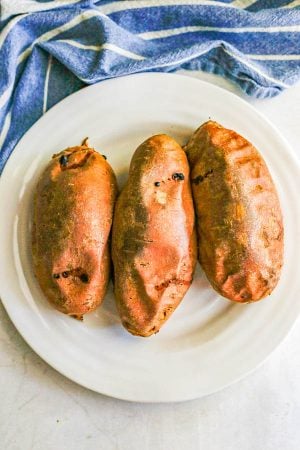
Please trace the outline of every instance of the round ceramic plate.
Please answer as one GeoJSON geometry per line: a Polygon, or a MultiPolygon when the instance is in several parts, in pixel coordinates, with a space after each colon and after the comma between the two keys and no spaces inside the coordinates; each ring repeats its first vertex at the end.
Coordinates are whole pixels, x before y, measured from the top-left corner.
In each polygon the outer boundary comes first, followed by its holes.
{"type": "Polygon", "coordinates": [[[260,364],[283,339],[292,326],[300,311],[300,281],[298,265],[299,250],[300,212],[299,208],[300,174],[299,166],[284,140],[267,120],[241,99],[215,86],[192,78],[170,74],[148,73],[110,80],[86,88],[67,98],[49,111],[31,128],[18,144],[6,166],[0,182],[1,233],[0,238],[0,291],[2,300],[11,319],[28,344],[48,363],[70,379],[95,391],[119,398],[135,401],[160,402],[191,399],[212,393],[237,380],[260,364]],[[80,143],[84,137],[89,136],[91,144],[107,157],[123,186],[131,157],[136,147],[149,136],[165,132],[184,144],[197,126],[210,118],[239,132],[257,146],[268,164],[279,192],[285,220],[285,264],[279,285],[271,296],[259,303],[247,305],[234,304],[215,294],[198,266],[193,284],[181,304],[158,334],[148,338],[133,337],[120,325],[111,288],[100,308],[80,322],[55,311],[45,299],[33,275],[30,251],[30,236],[32,196],[38,177],[53,154],[66,147],[80,143]]]}

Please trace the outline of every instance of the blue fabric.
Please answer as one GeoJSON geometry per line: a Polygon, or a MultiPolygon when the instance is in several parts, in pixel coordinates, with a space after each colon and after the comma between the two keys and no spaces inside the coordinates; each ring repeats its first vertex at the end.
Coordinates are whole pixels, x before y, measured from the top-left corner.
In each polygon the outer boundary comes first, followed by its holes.
{"type": "Polygon", "coordinates": [[[145,71],[174,71],[179,68],[202,70],[222,75],[236,82],[244,92],[255,97],[272,97],[297,81],[300,76],[300,1],[276,0],[225,0],[221,1],[197,0],[100,1],[74,0],[21,0],[17,2],[2,0],[0,28],[0,173],[19,139],[41,115],[63,98],[86,85],[110,78],[145,71]]]}

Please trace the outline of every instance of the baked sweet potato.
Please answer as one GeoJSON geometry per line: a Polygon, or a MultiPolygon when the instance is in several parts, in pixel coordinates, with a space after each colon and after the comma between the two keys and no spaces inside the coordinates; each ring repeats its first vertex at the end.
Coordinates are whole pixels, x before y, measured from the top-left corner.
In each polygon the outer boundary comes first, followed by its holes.
{"type": "Polygon", "coordinates": [[[46,297],[59,311],[80,319],[84,314],[93,310],[100,304],[104,297],[109,279],[110,265],[109,239],[117,187],[114,173],[105,158],[88,146],[85,140],[82,146],[72,147],[54,155],[41,177],[37,185],[34,202],[32,241],[32,252],[35,275],[46,297]]]}
{"type": "Polygon", "coordinates": [[[196,214],[199,254],[199,260],[208,278],[215,290],[228,299],[238,302],[251,302],[258,301],[272,292],[278,282],[283,261],[283,224],[281,210],[275,187],[267,167],[261,156],[251,143],[235,132],[227,129],[215,122],[209,121],[196,130],[185,148],[190,164],[193,196],[196,214]]]}
{"type": "Polygon", "coordinates": [[[112,253],[114,269],[114,289],[118,308],[123,325],[132,335],[149,336],[157,332],[181,301],[191,283],[196,260],[196,242],[194,226],[194,213],[189,178],[189,168],[186,156],[181,147],[171,138],[165,135],[158,135],[150,138],[138,147],[131,161],[128,181],[117,201],[114,217],[112,241],[112,253]]]}

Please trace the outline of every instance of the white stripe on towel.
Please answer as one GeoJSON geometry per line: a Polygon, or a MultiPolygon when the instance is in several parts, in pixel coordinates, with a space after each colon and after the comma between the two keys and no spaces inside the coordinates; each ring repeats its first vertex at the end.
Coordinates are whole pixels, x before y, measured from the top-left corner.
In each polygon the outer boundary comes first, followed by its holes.
{"type": "Polygon", "coordinates": [[[282,7],[285,8],[294,8],[300,6],[300,0],[295,0],[290,3],[282,7]]]}
{"type": "Polygon", "coordinates": [[[67,39],[62,39],[60,40],[56,40],[56,42],[60,42],[68,44],[81,49],[86,50],[100,51],[106,49],[106,50],[110,50],[116,53],[126,57],[129,58],[136,60],[143,60],[146,58],[145,57],[127,50],[123,49],[119,47],[114,44],[109,43],[105,43],[100,45],[88,45],[82,44],[76,41],[67,39]]]}
{"type": "Polygon", "coordinates": [[[187,33],[202,32],[209,32],[211,31],[225,33],[244,33],[248,32],[265,33],[292,32],[300,32],[300,25],[290,25],[292,26],[270,27],[236,27],[238,28],[230,27],[220,27],[198,26],[189,26],[162,30],[146,32],[138,34],[139,37],[147,40],[151,40],[169,37],[187,33]]]}
{"type": "Polygon", "coordinates": [[[78,3],[82,0],[60,0],[43,3],[39,3],[35,1],[29,0],[2,0],[2,18],[5,19],[11,16],[26,13],[33,13],[39,11],[50,10],[59,7],[78,3]]]}
{"type": "Polygon", "coordinates": [[[283,61],[300,60],[300,54],[269,54],[263,55],[265,54],[248,54],[244,56],[246,56],[251,59],[257,60],[261,60],[265,61],[266,60],[283,61]]]}
{"type": "Polygon", "coordinates": [[[232,6],[245,9],[246,8],[250,6],[255,3],[256,3],[257,0],[235,0],[230,3],[231,7],[232,6]]]}
{"type": "Polygon", "coordinates": [[[286,88],[291,86],[281,81],[270,76],[259,70],[256,66],[251,64],[247,61],[246,63],[246,61],[227,49],[225,48],[223,48],[224,51],[231,56],[239,61],[246,66],[250,67],[249,68],[257,73],[264,78],[278,85],[280,85],[286,88]]]}
{"type": "Polygon", "coordinates": [[[48,91],[49,79],[52,62],[52,55],[49,55],[48,63],[47,68],[45,80],[44,90],[43,103],[43,114],[47,111],[47,107],[48,91]]]}
{"type": "Polygon", "coordinates": [[[4,142],[10,127],[11,121],[11,112],[10,110],[6,116],[1,133],[0,134],[0,151],[4,142]]]}
{"type": "Polygon", "coordinates": [[[126,10],[135,9],[139,9],[156,7],[167,6],[187,5],[204,6],[221,6],[225,8],[231,7],[231,4],[221,2],[212,0],[150,0],[146,1],[128,0],[124,0],[116,3],[111,3],[101,6],[97,6],[98,10],[107,15],[117,12],[126,10]]]}
{"type": "Polygon", "coordinates": [[[3,29],[0,34],[0,50],[7,36],[14,26],[21,20],[25,17],[29,15],[27,14],[23,14],[25,15],[18,16],[8,22],[6,26],[3,29]]]}
{"type": "Polygon", "coordinates": [[[45,42],[62,33],[72,28],[85,21],[98,16],[102,14],[95,10],[89,10],[91,11],[86,11],[72,19],[68,22],[61,26],[53,29],[43,34],[36,39],[30,46],[19,55],[18,63],[22,62],[31,52],[34,45],[41,42],[45,42]]]}

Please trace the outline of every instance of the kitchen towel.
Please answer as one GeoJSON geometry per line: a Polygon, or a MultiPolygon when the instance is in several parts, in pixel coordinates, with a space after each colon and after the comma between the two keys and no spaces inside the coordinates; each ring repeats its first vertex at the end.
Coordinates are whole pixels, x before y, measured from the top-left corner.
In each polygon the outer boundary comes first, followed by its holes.
{"type": "Polygon", "coordinates": [[[255,97],[272,97],[297,81],[300,76],[300,0],[224,0],[220,1],[200,0],[133,0],[126,1],[48,0],[1,0],[0,43],[0,173],[17,142],[39,117],[60,100],[84,86],[109,78],[145,71],[174,71],[179,68],[212,72],[233,80],[248,94],[255,97]]]}

